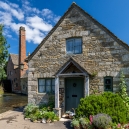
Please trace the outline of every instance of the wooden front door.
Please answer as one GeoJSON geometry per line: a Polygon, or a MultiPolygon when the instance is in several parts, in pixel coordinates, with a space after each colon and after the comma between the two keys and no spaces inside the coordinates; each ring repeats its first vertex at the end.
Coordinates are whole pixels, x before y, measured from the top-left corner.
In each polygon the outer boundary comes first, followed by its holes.
{"type": "Polygon", "coordinates": [[[84,80],[83,78],[79,78],[75,77],[77,78],[66,78],[65,83],[65,110],[67,111],[72,109],[73,108],[77,108],[79,103],[80,103],[80,100],[83,96],[84,98],[84,89],[83,91],[84,87],[84,80]]]}

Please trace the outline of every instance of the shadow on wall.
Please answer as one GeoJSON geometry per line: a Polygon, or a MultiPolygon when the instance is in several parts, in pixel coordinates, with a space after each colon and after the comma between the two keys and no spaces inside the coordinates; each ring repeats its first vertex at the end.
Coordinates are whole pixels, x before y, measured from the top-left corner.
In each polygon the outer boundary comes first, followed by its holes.
{"type": "Polygon", "coordinates": [[[9,80],[3,80],[3,84],[4,92],[7,92],[11,93],[12,91],[11,81],[9,80]]]}

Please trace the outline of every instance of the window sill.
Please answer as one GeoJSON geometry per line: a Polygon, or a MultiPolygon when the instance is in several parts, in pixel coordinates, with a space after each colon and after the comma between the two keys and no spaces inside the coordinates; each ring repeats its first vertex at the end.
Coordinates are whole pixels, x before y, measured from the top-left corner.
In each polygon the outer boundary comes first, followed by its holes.
{"type": "Polygon", "coordinates": [[[44,95],[48,93],[41,93],[37,92],[37,94],[44,95]]]}
{"type": "Polygon", "coordinates": [[[45,93],[47,92],[41,93],[37,92],[37,94],[46,95],[46,94],[49,95],[55,95],[55,93],[45,93]]]}
{"type": "Polygon", "coordinates": [[[73,55],[71,56],[76,55],[82,55],[84,53],[75,54],[77,53],[73,54],[75,53],[66,53],[66,55],[73,55]]]}

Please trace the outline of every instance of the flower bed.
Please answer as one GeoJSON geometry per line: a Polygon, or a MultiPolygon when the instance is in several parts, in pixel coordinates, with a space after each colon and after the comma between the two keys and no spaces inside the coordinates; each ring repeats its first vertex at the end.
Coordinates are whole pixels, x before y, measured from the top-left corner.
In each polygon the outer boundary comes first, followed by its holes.
{"type": "Polygon", "coordinates": [[[47,107],[46,105],[42,105],[38,106],[32,104],[28,104],[24,109],[24,113],[23,111],[24,115],[24,117],[27,119],[31,120],[33,122],[37,122],[48,123],[59,120],[59,119],[49,106],[47,107]]]}
{"type": "Polygon", "coordinates": [[[112,122],[112,120],[110,116],[106,114],[101,114],[103,113],[99,114],[98,114],[94,116],[90,116],[90,117],[89,119],[85,117],[75,118],[71,121],[71,127],[74,127],[74,129],[129,129],[129,123],[127,124],[122,124],[118,123],[118,124],[112,122]]]}

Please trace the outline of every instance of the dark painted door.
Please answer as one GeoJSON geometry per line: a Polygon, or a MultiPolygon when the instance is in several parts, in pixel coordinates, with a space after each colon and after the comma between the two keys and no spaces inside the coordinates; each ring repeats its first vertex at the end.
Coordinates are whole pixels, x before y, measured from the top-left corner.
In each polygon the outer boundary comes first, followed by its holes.
{"type": "Polygon", "coordinates": [[[66,78],[65,85],[65,110],[67,111],[72,109],[73,108],[77,108],[80,101],[80,98],[84,97],[84,92],[83,94],[84,89],[83,91],[84,87],[84,79],[82,78],[66,78]]]}

